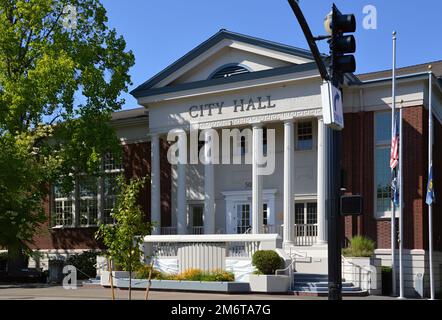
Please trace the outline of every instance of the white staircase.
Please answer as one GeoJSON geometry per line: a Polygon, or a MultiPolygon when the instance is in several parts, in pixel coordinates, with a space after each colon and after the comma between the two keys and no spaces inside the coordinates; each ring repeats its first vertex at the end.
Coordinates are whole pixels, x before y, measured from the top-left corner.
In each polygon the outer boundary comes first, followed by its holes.
{"type": "MultiPolygon", "coordinates": [[[[292,290],[295,295],[316,296],[326,296],[328,293],[328,270],[327,245],[316,245],[314,246],[306,247],[288,246],[284,247],[284,252],[286,255],[286,260],[292,266],[293,276],[292,290]]],[[[345,296],[363,296],[368,295],[368,292],[350,282],[346,282],[343,278],[342,289],[342,294],[345,296]]]]}

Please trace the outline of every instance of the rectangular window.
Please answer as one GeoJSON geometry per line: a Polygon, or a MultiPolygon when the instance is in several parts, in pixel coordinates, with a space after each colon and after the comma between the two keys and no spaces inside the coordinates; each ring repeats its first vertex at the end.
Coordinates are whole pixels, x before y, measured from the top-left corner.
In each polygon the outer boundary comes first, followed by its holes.
{"type": "Polygon", "coordinates": [[[391,195],[391,172],[389,164],[390,162],[391,140],[391,112],[380,112],[375,114],[375,140],[374,161],[375,177],[374,175],[375,183],[375,214],[377,218],[384,218],[390,216],[392,208],[391,195]]]}
{"type": "Polygon", "coordinates": [[[53,207],[52,222],[53,226],[57,227],[64,226],[74,226],[73,203],[73,193],[69,194],[65,194],[61,189],[60,185],[55,185],[53,189],[53,207]]]}
{"type": "Polygon", "coordinates": [[[122,171],[120,162],[115,159],[112,155],[108,154],[103,158],[103,169],[104,173],[100,178],[80,174],[76,178],[74,190],[70,195],[64,195],[58,185],[53,186],[53,196],[52,225],[57,227],[66,226],[74,226],[78,225],[84,227],[97,225],[99,220],[100,214],[102,223],[114,223],[111,213],[114,207],[117,193],[117,187],[116,178],[122,171]]]}
{"type": "Polygon", "coordinates": [[[266,226],[268,225],[268,207],[267,203],[264,203],[263,206],[263,225],[266,226]]]}
{"type": "Polygon", "coordinates": [[[317,224],[317,203],[307,203],[307,224],[317,224]]]}
{"type": "Polygon", "coordinates": [[[297,123],[297,140],[296,138],[297,144],[296,149],[299,150],[312,150],[313,146],[313,125],[312,121],[309,121],[305,122],[301,122],[297,123]]]}
{"type": "Polygon", "coordinates": [[[98,219],[98,207],[97,203],[98,185],[97,177],[81,176],[77,179],[79,186],[79,203],[80,221],[80,225],[84,226],[93,225],[97,225],[98,219]]]}
{"type": "Polygon", "coordinates": [[[238,205],[237,206],[237,232],[238,234],[242,234],[248,232],[249,232],[250,226],[250,204],[240,204],[238,205]]]}
{"type": "Polygon", "coordinates": [[[295,224],[296,224],[300,225],[305,224],[304,205],[304,203],[296,203],[295,206],[295,224]]]}

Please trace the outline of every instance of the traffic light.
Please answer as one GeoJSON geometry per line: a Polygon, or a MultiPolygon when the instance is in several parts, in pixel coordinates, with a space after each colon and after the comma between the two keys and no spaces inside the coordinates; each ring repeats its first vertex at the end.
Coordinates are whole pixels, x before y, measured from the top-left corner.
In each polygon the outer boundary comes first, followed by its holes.
{"type": "Polygon", "coordinates": [[[356,53],[356,43],[354,35],[347,35],[344,33],[352,33],[356,31],[356,20],[354,14],[342,14],[334,4],[332,10],[332,11],[326,18],[324,24],[326,30],[331,37],[329,43],[330,44],[331,60],[330,72],[331,78],[335,85],[342,84],[343,82],[343,77],[345,73],[353,73],[356,69],[356,64],[355,57],[351,53],[356,53]]]}

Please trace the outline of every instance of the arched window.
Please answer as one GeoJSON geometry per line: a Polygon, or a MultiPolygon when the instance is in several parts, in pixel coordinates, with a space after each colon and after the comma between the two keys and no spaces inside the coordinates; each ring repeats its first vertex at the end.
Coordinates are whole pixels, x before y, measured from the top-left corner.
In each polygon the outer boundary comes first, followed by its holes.
{"type": "Polygon", "coordinates": [[[221,67],[214,72],[209,78],[210,79],[215,79],[229,77],[241,74],[250,72],[247,68],[238,64],[229,64],[231,65],[226,65],[221,67]]]}

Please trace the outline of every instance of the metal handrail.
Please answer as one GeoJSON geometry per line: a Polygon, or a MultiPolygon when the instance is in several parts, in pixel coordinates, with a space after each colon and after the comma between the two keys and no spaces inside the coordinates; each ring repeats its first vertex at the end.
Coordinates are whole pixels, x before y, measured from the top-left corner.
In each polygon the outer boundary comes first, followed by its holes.
{"type": "Polygon", "coordinates": [[[341,255],[342,260],[353,266],[353,268],[356,267],[363,270],[367,271],[368,275],[367,284],[367,289],[369,290],[371,289],[372,271],[364,266],[360,266],[355,264],[346,258],[345,256],[341,255]]]}
{"type": "Polygon", "coordinates": [[[288,270],[289,271],[290,281],[290,291],[293,291],[293,284],[294,280],[293,273],[293,265],[296,261],[296,258],[294,258],[290,255],[291,262],[286,268],[282,269],[276,269],[275,271],[275,275],[278,275],[278,271],[279,272],[283,271],[284,272],[288,270]]]}

